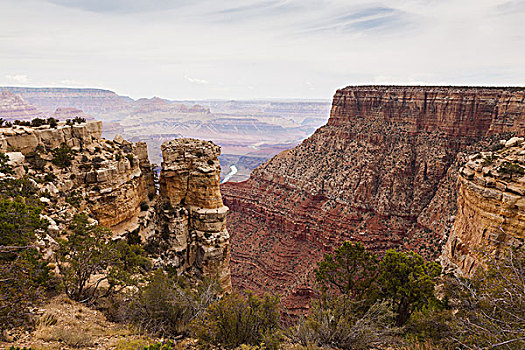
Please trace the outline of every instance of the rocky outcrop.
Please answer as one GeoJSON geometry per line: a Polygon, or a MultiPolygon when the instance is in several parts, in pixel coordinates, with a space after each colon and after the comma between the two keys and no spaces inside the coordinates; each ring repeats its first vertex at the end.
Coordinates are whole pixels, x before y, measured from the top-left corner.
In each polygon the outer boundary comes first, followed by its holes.
{"type": "Polygon", "coordinates": [[[482,152],[470,156],[468,162],[461,168],[459,177],[457,203],[458,209],[453,228],[444,249],[442,260],[443,265],[455,271],[459,268],[460,273],[467,276],[471,276],[479,265],[483,263],[483,254],[497,254],[505,247],[511,246],[516,247],[523,245],[525,238],[525,144],[522,138],[515,137],[508,140],[501,140],[502,149],[492,152],[482,152]]]}
{"type": "Polygon", "coordinates": [[[24,126],[0,127],[0,152],[18,151],[27,154],[34,151],[40,145],[49,149],[54,149],[64,143],[71,147],[76,147],[81,148],[89,146],[95,143],[101,138],[102,130],[102,122],[98,121],[91,121],[86,123],[67,125],[63,122],[58,124],[57,128],[50,128],[48,124],[37,128],[24,126]]]}
{"type": "Polygon", "coordinates": [[[218,159],[220,148],[211,142],[192,139],[179,139],[166,142],[162,145],[163,160],[160,178],[160,200],[158,214],[158,225],[161,231],[161,235],[152,237],[151,244],[160,254],[160,260],[180,272],[186,272],[199,278],[206,277],[218,279],[224,292],[231,291],[229,234],[226,225],[227,207],[223,205],[219,187],[220,167],[218,159]]]}
{"type": "Polygon", "coordinates": [[[311,291],[312,273],[318,260],[346,240],[360,240],[370,249],[381,252],[389,248],[414,250],[429,259],[437,258],[454,220],[456,209],[456,183],[459,165],[463,163],[467,155],[496,145],[502,134],[525,134],[525,93],[524,89],[428,87],[361,86],[345,88],[336,92],[329,121],[300,145],[275,157],[252,172],[250,179],[243,183],[226,183],[221,187],[225,203],[232,210],[227,224],[232,229],[232,278],[234,286],[260,291],[269,291],[283,294],[285,307],[292,313],[303,311],[311,291]]]}
{"type": "MultiPolygon", "coordinates": [[[[129,227],[130,222],[135,221],[140,211],[140,204],[148,201],[148,196],[155,193],[152,171],[148,161],[143,159],[145,145],[140,144],[136,146],[126,141],[120,143],[101,139],[102,121],[91,121],[84,123],[68,125],[64,122],[59,122],[56,128],[51,128],[47,125],[36,128],[21,126],[0,128],[0,151],[5,152],[12,159],[20,159],[27,164],[30,174],[46,183],[47,189],[52,188],[49,192],[56,207],[60,208],[69,206],[68,200],[76,198],[74,211],[79,210],[89,212],[101,225],[115,229],[120,226],[129,227]],[[70,159],[69,164],[57,164],[55,150],[62,148],[70,159]]],[[[17,166],[17,175],[21,176],[19,169],[24,167],[17,166]]]]}
{"type": "Polygon", "coordinates": [[[45,118],[45,114],[33,106],[28,103],[21,97],[15,94],[8,90],[3,90],[0,95],[0,118],[5,121],[24,120],[30,120],[37,117],[40,118],[45,118]]]}

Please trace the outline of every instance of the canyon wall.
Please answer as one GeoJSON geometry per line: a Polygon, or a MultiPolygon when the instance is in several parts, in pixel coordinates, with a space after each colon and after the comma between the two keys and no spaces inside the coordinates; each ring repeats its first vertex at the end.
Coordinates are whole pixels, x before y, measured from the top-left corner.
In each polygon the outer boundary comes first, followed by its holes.
{"type": "Polygon", "coordinates": [[[74,108],[82,110],[87,113],[96,115],[99,113],[111,113],[123,111],[129,109],[133,101],[130,97],[120,96],[113,92],[108,90],[87,88],[37,88],[23,87],[2,87],[1,90],[5,91],[7,90],[20,96],[29,103],[36,106],[46,113],[51,114],[58,108],[74,108]]]}
{"type": "Polygon", "coordinates": [[[283,295],[285,308],[291,313],[303,313],[312,292],[313,269],[324,254],[332,251],[345,240],[360,240],[370,249],[381,252],[389,248],[414,250],[429,259],[437,258],[456,216],[456,187],[459,165],[465,162],[467,155],[496,146],[502,136],[525,133],[525,91],[521,89],[436,87],[358,86],[345,88],[335,93],[329,122],[295,148],[281,153],[252,172],[250,179],[242,183],[228,183],[221,186],[225,204],[232,210],[227,225],[232,228],[232,278],[234,287],[248,288],[259,292],[270,291],[283,295]]]}
{"type": "Polygon", "coordinates": [[[522,138],[515,137],[508,140],[501,140],[502,149],[496,151],[482,152],[470,156],[468,162],[460,170],[458,190],[458,209],[455,221],[441,258],[443,265],[454,270],[459,269],[460,274],[471,276],[479,266],[483,264],[483,256],[498,255],[506,247],[517,247],[522,246],[525,240],[525,144],[522,138]]]}
{"type": "Polygon", "coordinates": [[[45,117],[44,113],[28,103],[21,97],[7,90],[3,90],[0,94],[0,118],[5,121],[24,120],[35,118],[43,118],[45,117]]]}

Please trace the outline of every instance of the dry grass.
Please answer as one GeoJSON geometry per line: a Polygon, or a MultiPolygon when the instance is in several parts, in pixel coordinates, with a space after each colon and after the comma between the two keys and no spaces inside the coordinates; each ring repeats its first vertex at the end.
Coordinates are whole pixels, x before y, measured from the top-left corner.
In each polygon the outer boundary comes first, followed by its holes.
{"type": "Polygon", "coordinates": [[[88,332],[83,332],[78,330],[74,328],[65,327],[61,326],[50,326],[41,328],[37,331],[35,335],[37,338],[46,342],[50,342],[54,341],[63,343],[73,348],[78,348],[89,347],[94,345],[95,341],[94,337],[88,332]]]}
{"type": "MultiPolygon", "coordinates": [[[[8,344],[7,349],[11,345],[31,347],[35,349],[44,349],[48,350],[63,349],[108,349],[113,348],[117,342],[124,342],[127,337],[134,339],[139,338],[124,326],[107,321],[105,317],[101,312],[90,309],[82,304],[72,301],[63,294],[51,300],[49,303],[42,307],[42,314],[37,321],[37,329],[31,334],[22,335],[14,344],[8,344]]],[[[5,344],[0,344],[1,348],[5,344]]]]}

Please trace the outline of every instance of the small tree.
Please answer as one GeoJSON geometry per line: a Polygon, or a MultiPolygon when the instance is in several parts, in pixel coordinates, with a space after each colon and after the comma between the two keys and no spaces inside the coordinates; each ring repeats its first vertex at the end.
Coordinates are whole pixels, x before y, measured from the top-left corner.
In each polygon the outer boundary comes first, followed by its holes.
{"type": "Polygon", "coordinates": [[[147,260],[143,255],[142,249],[136,245],[129,245],[125,242],[120,240],[115,241],[111,240],[111,231],[98,225],[89,225],[86,214],[78,214],[74,218],[69,228],[67,239],[59,239],[59,248],[56,254],[56,262],[62,277],[62,284],[67,295],[74,300],[86,302],[98,297],[97,293],[102,282],[106,281],[108,286],[104,295],[109,295],[119,287],[124,287],[138,282],[136,275],[140,268],[147,266],[147,260]]]}
{"type": "Polygon", "coordinates": [[[363,349],[391,343],[393,335],[399,331],[393,325],[393,314],[390,302],[386,301],[376,302],[377,292],[375,283],[378,273],[378,259],[376,255],[367,251],[361,242],[345,242],[332,255],[327,254],[319,264],[315,273],[317,281],[320,285],[322,293],[321,297],[313,302],[308,316],[291,329],[291,338],[306,346],[311,345],[334,347],[344,349],[363,349]]]}
{"type": "Polygon", "coordinates": [[[380,289],[381,297],[392,301],[396,315],[396,322],[398,326],[404,325],[408,320],[413,311],[427,306],[440,305],[434,294],[435,280],[441,273],[441,268],[436,262],[425,262],[423,258],[414,252],[403,253],[392,250],[388,250],[385,255],[379,266],[379,271],[378,284],[380,289]]]}
{"type": "Polygon", "coordinates": [[[52,128],[56,128],[58,124],[58,120],[52,117],[51,117],[46,120],[46,121],[48,125],[52,128]]]}
{"type": "Polygon", "coordinates": [[[49,277],[49,268],[34,245],[35,238],[35,231],[45,229],[48,223],[40,219],[40,208],[25,204],[23,201],[6,199],[0,196],[0,338],[2,335],[2,331],[10,327],[25,325],[30,321],[30,315],[29,308],[37,303],[40,297],[42,289],[46,287],[49,277]]]}
{"type": "Polygon", "coordinates": [[[326,254],[323,261],[318,263],[318,267],[315,273],[316,279],[321,285],[323,291],[336,290],[341,294],[351,299],[359,299],[363,298],[377,276],[378,260],[375,254],[367,251],[361,242],[353,242],[345,241],[342,246],[336,249],[333,255],[326,254]]]}

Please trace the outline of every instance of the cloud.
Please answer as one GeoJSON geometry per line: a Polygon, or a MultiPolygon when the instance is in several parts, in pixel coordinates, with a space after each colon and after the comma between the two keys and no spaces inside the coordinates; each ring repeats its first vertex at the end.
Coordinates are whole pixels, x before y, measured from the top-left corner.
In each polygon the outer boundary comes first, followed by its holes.
{"type": "Polygon", "coordinates": [[[507,1],[497,6],[497,9],[503,14],[517,14],[525,12],[525,0],[515,0],[511,1],[507,1]]]}
{"type": "Polygon", "coordinates": [[[330,16],[323,19],[317,23],[310,24],[304,32],[325,32],[354,33],[376,31],[383,30],[396,31],[411,23],[409,17],[406,12],[393,8],[381,6],[372,6],[374,7],[354,8],[343,8],[337,13],[330,14],[330,16]],[[341,12],[346,14],[341,15],[341,12]]]}
{"type": "Polygon", "coordinates": [[[14,75],[5,75],[6,80],[10,83],[23,84],[27,84],[29,81],[28,76],[24,74],[16,74],[14,75]]]}
{"type": "Polygon", "coordinates": [[[206,80],[193,78],[186,76],[184,76],[185,79],[190,82],[195,84],[202,85],[206,85],[210,83],[206,80]]]}
{"type": "Polygon", "coordinates": [[[54,4],[66,7],[70,7],[98,13],[132,13],[139,12],[160,11],[177,8],[192,2],[189,0],[45,0],[54,4]]]}
{"type": "Polygon", "coordinates": [[[382,82],[445,84],[525,85],[525,65],[524,0],[183,0],[28,0],[0,1],[0,77],[8,84],[39,86],[64,85],[107,88],[136,98],[155,95],[170,99],[295,97],[312,98],[330,98],[336,89],[348,85],[382,82]]]}

